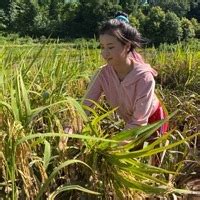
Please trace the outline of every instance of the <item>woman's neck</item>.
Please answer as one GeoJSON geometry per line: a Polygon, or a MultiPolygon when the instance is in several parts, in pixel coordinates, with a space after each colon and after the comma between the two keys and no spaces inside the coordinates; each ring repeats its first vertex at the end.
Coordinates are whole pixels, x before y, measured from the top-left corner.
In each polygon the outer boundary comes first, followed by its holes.
{"type": "Polygon", "coordinates": [[[134,64],[132,60],[127,60],[126,62],[118,65],[114,67],[113,67],[117,75],[120,80],[123,80],[130,71],[132,71],[132,70],[134,66],[134,64]]]}

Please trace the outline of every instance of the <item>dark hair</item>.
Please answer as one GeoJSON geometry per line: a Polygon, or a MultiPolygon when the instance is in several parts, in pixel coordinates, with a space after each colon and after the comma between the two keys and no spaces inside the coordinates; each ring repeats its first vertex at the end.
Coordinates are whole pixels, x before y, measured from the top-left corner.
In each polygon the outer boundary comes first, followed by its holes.
{"type": "Polygon", "coordinates": [[[129,42],[131,45],[130,51],[132,51],[137,47],[141,47],[141,46],[144,41],[141,36],[141,35],[138,30],[134,27],[133,27],[128,23],[126,23],[117,19],[111,19],[107,21],[102,23],[99,29],[99,35],[108,34],[112,36],[114,36],[123,44],[125,44],[129,42]]]}

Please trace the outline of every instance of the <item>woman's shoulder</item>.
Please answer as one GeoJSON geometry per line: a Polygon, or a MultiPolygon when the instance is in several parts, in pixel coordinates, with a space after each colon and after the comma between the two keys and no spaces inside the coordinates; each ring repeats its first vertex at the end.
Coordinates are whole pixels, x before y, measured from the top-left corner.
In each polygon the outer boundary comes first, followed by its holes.
{"type": "Polygon", "coordinates": [[[100,74],[110,74],[112,70],[111,66],[110,66],[106,64],[104,65],[102,65],[99,69],[100,74]]]}
{"type": "Polygon", "coordinates": [[[98,78],[100,80],[104,79],[105,77],[109,77],[110,73],[111,73],[110,66],[106,65],[103,65],[99,67],[95,72],[93,76],[94,77],[98,78]]]}
{"type": "Polygon", "coordinates": [[[112,67],[107,64],[103,64],[105,65],[100,66],[100,69],[104,70],[108,70],[112,67]]]}
{"type": "Polygon", "coordinates": [[[139,76],[145,76],[149,74],[150,74],[154,77],[158,75],[157,71],[153,68],[152,68],[150,64],[146,63],[135,63],[134,68],[135,74],[137,74],[139,76]]]}

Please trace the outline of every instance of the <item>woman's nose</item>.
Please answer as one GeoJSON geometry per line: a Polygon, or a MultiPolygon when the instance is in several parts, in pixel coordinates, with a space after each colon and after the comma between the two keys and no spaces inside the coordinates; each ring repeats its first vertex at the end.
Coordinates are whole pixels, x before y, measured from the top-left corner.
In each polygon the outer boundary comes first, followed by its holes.
{"type": "Polygon", "coordinates": [[[104,59],[108,58],[109,54],[109,51],[105,49],[103,49],[101,53],[103,58],[106,58],[104,59]]]}

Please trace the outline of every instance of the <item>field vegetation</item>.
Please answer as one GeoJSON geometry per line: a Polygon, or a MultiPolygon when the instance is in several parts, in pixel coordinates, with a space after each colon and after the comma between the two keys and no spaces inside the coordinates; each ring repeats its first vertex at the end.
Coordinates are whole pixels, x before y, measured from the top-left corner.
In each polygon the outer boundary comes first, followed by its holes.
{"type": "Polygon", "coordinates": [[[144,57],[158,72],[156,91],[169,113],[170,132],[150,144],[144,142],[165,121],[161,121],[154,124],[128,131],[122,131],[123,123],[116,115],[115,109],[110,109],[102,98],[95,108],[90,110],[92,114],[88,118],[83,109],[90,109],[82,106],[81,101],[94,71],[104,64],[96,40],[89,40],[81,39],[66,43],[59,41],[34,41],[30,38],[20,39],[10,38],[6,39],[2,37],[0,49],[0,193],[1,199],[88,199],[141,199],[158,197],[192,199],[198,192],[200,184],[199,156],[200,110],[200,42],[196,40],[169,45],[164,43],[157,48],[152,47],[139,50],[144,57]],[[158,167],[151,166],[151,159],[159,152],[162,160],[158,167]],[[76,134],[64,133],[64,126],[68,124],[73,124],[76,134]],[[59,148],[59,138],[67,136],[66,144],[59,148]],[[125,139],[132,139],[131,143],[123,146],[119,143],[125,139]],[[136,149],[144,143],[144,149],[136,149]]]}

